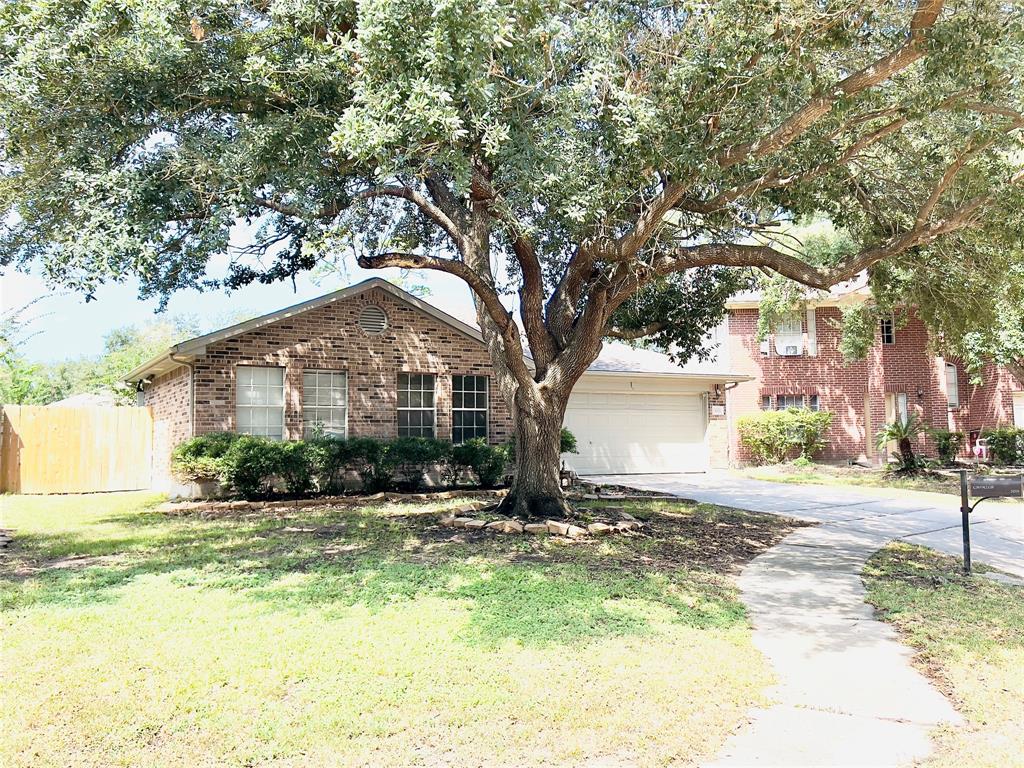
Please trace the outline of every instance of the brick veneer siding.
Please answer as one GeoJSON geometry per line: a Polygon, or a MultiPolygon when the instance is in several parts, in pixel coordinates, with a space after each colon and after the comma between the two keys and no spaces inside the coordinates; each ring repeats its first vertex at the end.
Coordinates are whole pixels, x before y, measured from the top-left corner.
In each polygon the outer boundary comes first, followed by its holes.
{"type": "MultiPolygon", "coordinates": [[[[758,309],[737,309],[730,312],[728,346],[733,370],[753,376],[753,381],[740,383],[729,392],[731,420],[730,438],[734,456],[741,462],[751,461],[751,454],[739,442],[735,422],[737,417],[760,412],[762,395],[777,396],[783,394],[818,395],[820,409],[833,413],[833,422],[822,457],[827,460],[845,460],[871,454],[878,461],[881,457],[873,445],[874,435],[886,421],[886,394],[907,393],[909,408],[930,426],[947,427],[948,421],[943,369],[928,349],[927,331],[918,318],[911,316],[906,324],[896,328],[894,345],[882,344],[879,331],[865,360],[846,362],[839,349],[841,312],[835,307],[820,307],[815,310],[817,355],[809,355],[805,343],[803,356],[777,356],[772,342],[769,356],[762,356],[756,336],[758,309]]],[[[923,436],[919,448],[930,451],[930,440],[923,436]]],[[[807,321],[804,313],[803,321],[806,338],[807,321]]]]}
{"type": "Polygon", "coordinates": [[[989,363],[981,371],[981,384],[971,384],[968,376],[962,373],[959,378],[961,407],[952,414],[956,428],[964,432],[966,438],[973,432],[980,432],[986,429],[1014,425],[1013,402],[1014,393],[1024,391],[1024,386],[1006,369],[989,363]]]}
{"type": "Polygon", "coordinates": [[[157,490],[167,491],[173,489],[175,482],[169,472],[171,452],[176,445],[191,436],[190,409],[190,371],[185,365],[156,377],[144,392],[144,404],[151,407],[153,420],[153,487],[157,490]]]}
{"type": "Polygon", "coordinates": [[[505,441],[511,435],[511,422],[507,406],[495,389],[487,349],[479,342],[377,288],[355,296],[325,305],[208,346],[205,355],[195,361],[196,434],[235,430],[235,370],[238,365],[285,367],[285,434],[288,439],[301,439],[303,370],[320,369],[347,372],[349,436],[397,437],[397,377],[400,372],[435,374],[436,428],[438,438],[451,439],[451,376],[463,374],[490,376],[489,439],[493,444],[505,441]],[[368,335],[357,325],[361,309],[372,304],[380,306],[387,314],[388,328],[380,335],[368,335]]]}

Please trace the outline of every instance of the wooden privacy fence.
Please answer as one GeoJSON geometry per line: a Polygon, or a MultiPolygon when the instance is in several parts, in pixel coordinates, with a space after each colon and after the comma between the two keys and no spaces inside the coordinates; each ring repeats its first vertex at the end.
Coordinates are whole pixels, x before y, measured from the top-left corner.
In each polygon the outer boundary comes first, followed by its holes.
{"type": "Polygon", "coordinates": [[[0,491],[31,494],[72,493],[147,489],[151,487],[152,461],[152,417],[148,407],[68,407],[3,405],[2,410],[2,440],[0,444],[0,491]]]}

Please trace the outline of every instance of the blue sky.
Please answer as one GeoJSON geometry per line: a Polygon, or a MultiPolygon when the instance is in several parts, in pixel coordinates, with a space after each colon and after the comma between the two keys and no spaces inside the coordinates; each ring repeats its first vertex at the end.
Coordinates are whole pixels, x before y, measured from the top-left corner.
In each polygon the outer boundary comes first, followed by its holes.
{"type": "MultiPolygon", "coordinates": [[[[20,307],[41,296],[46,297],[32,308],[31,313],[35,318],[30,327],[35,334],[20,348],[27,358],[38,361],[54,361],[96,354],[102,350],[103,337],[113,329],[129,325],[140,325],[157,318],[158,300],[140,301],[137,296],[137,281],[101,287],[93,301],[86,303],[82,295],[48,287],[39,275],[14,272],[0,276],[0,304],[4,310],[20,307]]],[[[352,264],[347,277],[340,276],[323,279],[317,284],[307,277],[300,279],[294,291],[290,282],[271,285],[252,285],[232,293],[184,291],[174,295],[168,304],[166,316],[192,315],[208,326],[240,313],[255,315],[264,314],[374,276],[398,278],[398,270],[365,271],[352,264]]],[[[415,275],[415,282],[426,285],[432,292],[425,299],[461,319],[472,321],[473,309],[469,291],[461,281],[449,275],[422,272],[415,275]]]]}

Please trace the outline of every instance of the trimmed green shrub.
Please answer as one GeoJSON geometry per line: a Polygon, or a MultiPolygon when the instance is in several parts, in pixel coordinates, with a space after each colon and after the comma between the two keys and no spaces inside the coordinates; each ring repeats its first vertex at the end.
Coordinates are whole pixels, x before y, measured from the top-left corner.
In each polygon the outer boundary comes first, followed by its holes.
{"type": "Polygon", "coordinates": [[[356,437],[348,440],[349,456],[349,467],[358,474],[363,484],[363,490],[372,493],[386,490],[391,487],[394,477],[394,465],[389,456],[388,444],[378,439],[367,437],[356,437]]]}
{"type": "Polygon", "coordinates": [[[475,438],[452,447],[452,465],[458,468],[466,467],[472,470],[481,486],[487,488],[495,487],[503,479],[507,460],[507,449],[503,446],[491,446],[482,438],[475,438]]]}
{"type": "Polygon", "coordinates": [[[284,449],[285,443],[249,435],[240,435],[233,443],[221,459],[220,481],[247,499],[256,499],[268,496],[272,490],[271,482],[274,477],[281,476],[285,464],[284,449]]]}
{"type": "Polygon", "coordinates": [[[184,441],[174,448],[171,457],[171,470],[173,475],[179,479],[188,482],[206,482],[218,479],[221,471],[221,459],[231,446],[240,436],[235,433],[218,432],[197,436],[184,441]]]}
{"type": "Polygon", "coordinates": [[[309,443],[302,441],[278,442],[278,473],[284,484],[286,492],[293,495],[302,495],[307,494],[314,489],[314,478],[311,457],[309,453],[309,443]]]}
{"type": "Polygon", "coordinates": [[[825,411],[813,411],[802,408],[792,408],[782,411],[767,411],[754,415],[741,417],[736,421],[741,442],[746,446],[760,463],[778,463],[798,455],[809,460],[824,448],[824,437],[832,422],[832,414],[825,411]]]}
{"type": "Polygon", "coordinates": [[[403,437],[392,441],[385,447],[389,463],[397,472],[401,489],[416,492],[422,487],[425,473],[433,466],[444,463],[452,451],[452,444],[436,439],[421,437],[403,437]]]}
{"type": "Polygon", "coordinates": [[[993,462],[997,464],[1006,465],[1024,464],[1024,429],[1012,427],[1001,427],[1003,428],[984,430],[982,435],[988,442],[993,462]]]}
{"type": "Polygon", "coordinates": [[[957,431],[951,431],[947,429],[933,429],[929,431],[936,444],[936,448],[940,462],[944,465],[950,465],[955,463],[957,457],[961,452],[964,442],[964,433],[957,431]]]}
{"type": "Polygon", "coordinates": [[[307,455],[309,461],[313,484],[319,492],[332,494],[341,492],[344,488],[344,474],[351,467],[353,456],[352,441],[322,436],[306,441],[307,455]]]}
{"type": "Polygon", "coordinates": [[[567,428],[562,426],[560,434],[560,453],[578,454],[578,450],[577,437],[567,428]]]}

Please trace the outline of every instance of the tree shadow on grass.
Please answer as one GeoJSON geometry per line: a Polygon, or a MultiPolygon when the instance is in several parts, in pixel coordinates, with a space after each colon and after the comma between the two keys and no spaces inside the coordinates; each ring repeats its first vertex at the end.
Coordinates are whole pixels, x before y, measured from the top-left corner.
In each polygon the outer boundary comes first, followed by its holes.
{"type": "MultiPolygon", "coordinates": [[[[432,515],[387,516],[372,508],[337,509],[205,519],[192,516],[173,517],[150,511],[102,519],[102,523],[119,525],[127,535],[89,538],[80,534],[30,534],[20,537],[1,592],[5,610],[48,604],[80,605],[118,600],[118,588],[143,575],[170,575],[175,583],[186,587],[225,589],[272,610],[342,614],[357,604],[373,611],[427,596],[456,602],[469,611],[469,627],[459,639],[473,644],[498,645],[509,640],[538,647],[596,638],[648,634],[656,628],[651,616],[698,628],[727,627],[745,620],[730,580],[711,569],[687,568],[660,557],[658,540],[630,536],[569,546],[546,540],[443,529],[432,515]]],[[[664,536],[665,551],[677,552],[683,543],[679,534],[664,536]]]]}

